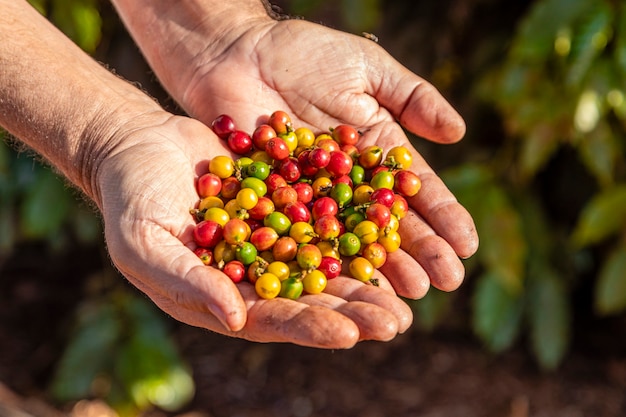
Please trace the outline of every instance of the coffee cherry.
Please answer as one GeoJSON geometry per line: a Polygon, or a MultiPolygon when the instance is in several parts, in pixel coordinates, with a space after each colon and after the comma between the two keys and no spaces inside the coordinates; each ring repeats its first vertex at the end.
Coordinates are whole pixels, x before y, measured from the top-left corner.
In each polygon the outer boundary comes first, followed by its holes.
{"type": "Polygon", "coordinates": [[[260,221],[264,220],[266,216],[275,211],[275,206],[273,202],[270,198],[264,196],[259,198],[256,205],[251,209],[247,211],[249,218],[260,221]]]}
{"type": "Polygon", "coordinates": [[[350,156],[344,152],[339,150],[331,152],[330,157],[329,163],[325,168],[333,177],[337,177],[349,174],[353,166],[353,162],[350,156]]]}
{"type": "Polygon", "coordinates": [[[223,272],[235,283],[242,282],[246,274],[246,270],[242,262],[234,260],[229,262],[224,265],[223,272]]]}
{"type": "Polygon", "coordinates": [[[205,248],[201,247],[199,247],[194,250],[194,252],[198,257],[204,265],[210,265],[213,261],[213,254],[210,249],[205,248]]]}
{"type": "Polygon", "coordinates": [[[247,176],[256,178],[263,181],[269,176],[270,172],[270,166],[263,161],[254,161],[246,167],[246,174],[247,176]]]}
{"type": "Polygon", "coordinates": [[[360,154],[358,160],[359,164],[365,169],[371,169],[377,166],[381,163],[383,155],[383,149],[376,145],[372,145],[365,148],[360,154]]]}
{"type": "Polygon", "coordinates": [[[405,196],[410,197],[415,196],[421,187],[421,182],[419,178],[416,174],[411,171],[407,170],[398,170],[395,176],[394,190],[399,193],[405,196]]]}
{"type": "Polygon", "coordinates": [[[377,242],[374,242],[369,244],[364,247],[362,252],[362,256],[370,262],[374,268],[378,269],[383,266],[386,261],[387,257],[387,252],[381,244],[377,242]]]}
{"type": "Polygon", "coordinates": [[[305,182],[298,182],[291,187],[297,192],[297,200],[302,202],[306,204],[312,201],[313,197],[313,189],[311,185],[305,182]]]}
{"type": "Polygon", "coordinates": [[[262,298],[267,299],[271,299],[275,298],[279,295],[281,288],[281,281],[274,274],[268,273],[264,273],[256,280],[255,285],[255,290],[258,295],[262,298]]]}
{"type": "Polygon", "coordinates": [[[312,216],[313,220],[316,220],[323,216],[329,215],[332,216],[336,216],[339,210],[339,207],[337,203],[333,198],[329,197],[322,197],[314,201],[311,211],[312,216]]]}
{"type": "Polygon", "coordinates": [[[394,177],[393,173],[387,170],[383,170],[375,174],[372,178],[370,183],[371,187],[375,190],[381,188],[386,188],[392,190],[394,187],[394,177]]]}
{"type": "Polygon", "coordinates": [[[267,143],[265,148],[265,152],[273,159],[279,161],[283,160],[288,158],[290,153],[289,149],[286,143],[283,139],[279,137],[275,137],[270,139],[267,143]]]}
{"type": "Polygon", "coordinates": [[[203,220],[194,227],[193,232],[193,237],[196,244],[201,247],[210,248],[214,248],[219,242],[222,238],[223,233],[223,229],[221,225],[214,221],[208,220],[203,220]]]}
{"type": "Polygon", "coordinates": [[[314,167],[319,169],[324,168],[329,164],[330,160],[330,152],[322,148],[318,147],[308,152],[308,160],[310,164],[314,167]]]}
{"type": "Polygon", "coordinates": [[[355,234],[350,232],[346,232],[341,235],[338,239],[338,249],[341,255],[346,256],[353,256],[357,254],[361,248],[361,243],[359,238],[355,234]]]}
{"type": "Polygon", "coordinates": [[[309,294],[318,294],[322,292],[325,288],[327,284],[327,279],[321,270],[315,269],[309,272],[303,277],[302,281],[305,292],[309,294]]]}
{"type": "Polygon", "coordinates": [[[210,172],[218,176],[219,178],[224,179],[229,177],[234,174],[235,166],[233,160],[229,157],[220,155],[212,159],[209,163],[209,172],[210,172]]]}
{"type": "Polygon", "coordinates": [[[198,194],[201,198],[212,196],[216,196],[221,192],[222,182],[220,177],[212,173],[206,173],[198,178],[196,186],[198,194]]]}
{"type": "Polygon", "coordinates": [[[335,278],[340,275],[342,267],[340,260],[333,257],[323,256],[320,264],[317,268],[324,274],[327,279],[331,279],[335,278]]]}
{"type": "Polygon", "coordinates": [[[266,147],[267,142],[272,138],[277,137],[277,133],[272,127],[267,124],[262,124],[255,129],[251,137],[252,142],[255,148],[259,150],[264,151],[266,147]]]}
{"type": "Polygon", "coordinates": [[[256,248],[251,242],[245,242],[236,248],[236,259],[243,263],[245,266],[249,265],[255,261],[257,256],[258,252],[256,248]]]}
{"type": "Polygon", "coordinates": [[[296,259],[301,269],[309,271],[314,269],[318,267],[321,263],[322,255],[320,249],[316,246],[312,244],[302,244],[298,249],[296,255],[296,259]]]}
{"type": "Polygon", "coordinates": [[[280,236],[287,234],[291,226],[291,222],[285,214],[281,212],[273,212],[268,215],[264,220],[264,225],[273,228],[280,236]]]}
{"type": "Polygon", "coordinates": [[[197,208],[189,209],[197,223],[192,236],[198,247],[193,251],[205,265],[215,265],[235,282],[246,280],[253,284],[259,297],[268,299],[279,296],[296,300],[304,293],[317,294],[325,289],[328,280],[341,274],[343,259],[352,258],[346,269],[356,279],[377,285],[373,272],[384,265],[388,254],[400,248],[399,224],[409,211],[407,198],[416,195],[421,186],[420,178],[408,169],[413,161],[411,151],[405,146],[396,146],[386,151],[378,145],[356,147],[361,133],[350,125],[340,125],[316,136],[307,126],[294,129],[288,113],[276,111],[250,134],[237,129],[233,119],[227,115],[219,115],[211,125],[213,130],[239,158],[234,160],[223,154],[210,160],[207,173],[198,177],[196,184],[199,200],[197,208]]]}
{"type": "Polygon", "coordinates": [[[313,145],[315,140],[315,136],[314,132],[310,129],[306,127],[300,127],[295,130],[296,136],[298,140],[298,146],[309,147],[313,145]]]}
{"type": "Polygon", "coordinates": [[[282,281],[286,280],[290,274],[289,266],[285,263],[280,261],[271,261],[267,267],[267,272],[272,273],[278,277],[282,281]]]}
{"type": "Polygon", "coordinates": [[[332,130],[332,138],[336,141],[341,145],[356,145],[360,136],[358,131],[354,127],[347,125],[339,125],[332,130]]]}
{"type": "Polygon", "coordinates": [[[272,255],[276,261],[288,262],[295,259],[296,254],[298,249],[298,245],[292,237],[288,236],[284,236],[279,238],[272,249],[272,255]]]}
{"type": "Polygon", "coordinates": [[[284,134],[292,130],[292,124],[290,116],[286,112],[278,110],[272,113],[269,118],[268,123],[275,131],[279,135],[284,134]]]}
{"type": "Polygon", "coordinates": [[[223,114],[215,118],[210,126],[215,134],[222,139],[226,140],[230,134],[234,131],[236,127],[233,119],[229,115],[223,114]]]}
{"type": "Polygon", "coordinates": [[[368,260],[362,257],[356,257],[350,262],[349,267],[350,274],[355,278],[361,281],[365,282],[370,280],[373,276],[375,268],[372,265],[368,260]]]}
{"type": "Polygon", "coordinates": [[[314,230],[321,240],[330,240],[338,237],[342,230],[341,224],[337,218],[333,215],[324,215],[315,221],[314,226],[314,230]]]}
{"type": "Polygon", "coordinates": [[[387,226],[390,222],[391,212],[389,208],[382,204],[378,203],[373,203],[367,207],[365,214],[367,219],[375,223],[378,228],[381,229],[387,226]]]}
{"type": "Polygon", "coordinates": [[[292,224],[298,222],[303,222],[308,223],[311,217],[311,214],[305,204],[299,201],[289,203],[284,207],[283,212],[288,218],[292,224]]]}
{"type": "Polygon", "coordinates": [[[239,245],[246,241],[250,235],[250,227],[243,220],[236,218],[232,218],[223,226],[223,239],[228,243],[232,245],[239,245]]]}
{"type": "Polygon", "coordinates": [[[296,181],[300,178],[301,174],[300,166],[297,159],[292,157],[286,159],[279,162],[277,169],[278,174],[282,176],[288,183],[292,183],[296,181]]]}
{"type": "Polygon", "coordinates": [[[294,277],[289,277],[281,282],[281,287],[279,295],[281,297],[296,300],[300,297],[304,290],[304,285],[301,279],[294,277]]]}
{"type": "Polygon", "coordinates": [[[278,233],[272,228],[266,226],[262,226],[252,232],[250,236],[249,241],[255,246],[258,251],[263,251],[271,249],[277,241],[279,237],[278,233]]]}
{"type": "Polygon", "coordinates": [[[395,193],[391,189],[385,188],[379,188],[373,191],[369,200],[374,203],[379,203],[389,208],[391,208],[394,201],[395,193]]]}
{"type": "Polygon", "coordinates": [[[397,146],[390,149],[387,154],[385,160],[385,165],[392,167],[394,169],[409,169],[412,164],[412,156],[410,152],[406,147],[402,146],[397,146]]]}
{"type": "Polygon", "coordinates": [[[227,139],[228,146],[230,150],[239,155],[244,155],[248,153],[252,148],[253,144],[250,136],[245,132],[238,130],[234,130],[236,131],[231,132],[227,139]]]}

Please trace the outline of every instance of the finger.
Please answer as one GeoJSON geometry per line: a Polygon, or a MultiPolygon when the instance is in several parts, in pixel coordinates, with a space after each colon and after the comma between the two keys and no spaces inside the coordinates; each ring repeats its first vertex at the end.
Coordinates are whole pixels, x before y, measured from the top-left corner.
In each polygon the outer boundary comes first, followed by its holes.
{"type": "Polygon", "coordinates": [[[359,330],[356,324],[348,317],[323,305],[311,305],[284,298],[277,298],[269,300],[261,300],[256,294],[253,286],[247,283],[237,285],[248,308],[248,319],[244,327],[238,331],[231,331],[225,328],[215,316],[201,311],[188,309],[176,304],[170,299],[164,299],[159,295],[154,301],[163,311],[172,311],[173,318],[190,325],[211,330],[224,335],[262,343],[277,342],[294,343],[302,346],[331,349],[344,349],[353,347],[359,340],[359,330]]]}
{"type": "Polygon", "coordinates": [[[328,281],[325,292],[331,294],[349,301],[361,301],[376,305],[391,313],[395,317],[397,324],[398,332],[402,333],[408,329],[412,323],[413,317],[410,307],[401,299],[394,294],[372,285],[367,285],[355,279],[341,276],[328,281]]]}
{"type": "Polygon", "coordinates": [[[296,301],[280,297],[270,300],[255,301],[258,297],[251,285],[240,286],[242,294],[246,300],[252,300],[247,323],[244,330],[247,338],[252,337],[261,341],[278,341],[295,343],[304,346],[330,348],[350,348],[359,340],[359,330],[357,325],[349,318],[333,310],[323,306],[309,305],[296,301]]]}
{"type": "Polygon", "coordinates": [[[432,285],[443,291],[451,291],[457,289],[463,281],[465,273],[464,266],[450,245],[433,231],[414,211],[410,210],[400,223],[401,248],[417,261],[428,275],[432,285]]]}
{"type": "MultiPolygon", "coordinates": [[[[116,266],[132,283],[145,292],[154,300],[171,300],[173,303],[167,312],[174,315],[177,304],[182,308],[216,316],[226,328],[235,331],[241,329],[246,321],[246,307],[236,286],[227,276],[217,269],[205,266],[193,252],[182,244],[180,240],[158,225],[141,222],[141,226],[134,224],[129,225],[130,236],[136,236],[137,240],[118,238],[109,241],[109,251],[116,266]]],[[[109,236],[126,236],[120,232],[116,234],[108,233],[109,236]]]]}
{"type": "Polygon", "coordinates": [[[407,198],[409,205],[419,213],[435,231],[439,235],[447,241],[461,258],[468,258],[478,250],[479,240],[474,222],[470,214],[457,200],[440,177],[436,175],[415,149],[410,146],[413,156],[413,165],[411,169],[421,178],[421,188],[415,196],[407,198]]]}
{"type": "Polygon", "coordinates": [[[341,298],[325,293],[311,295],[305,295],[299,298],[298,302],[313,306],[321,306],[335,311],[347,317],[355,323],[359,329],[359,340],[373,340],[386,341],[390,340],[398,334],[398,323],[394,315],[390,312],[376,305],[360,301],[352,301],[348,302],[341,298]]]}
{"type": "Polygon", "coordinates": [[[425,296],[430,287],[430,279],[427,273],[421,265],[409,254],[403,250],[398,250],[387,254],[387,260],[380,270],[385,276],[390,277],[394,289],[397,294],[401,296],[413,299],[419,299],[425,296]]]}
{"type": "MultiPolygon", "coordinates": [[[[372,278],[368,284],[374,285],[373,282],[375,282],[375,286],[388,292],[392,294],[396,295],[396,292],[392,284],[387,277],[383,273],[376,269],[375,268],[372,278]]],[[[348,257],[343,259],[342,264],[342,269],[341,274],[345,277],[351,277],[350,267],[350,263],[354,257],[348,257]]]]}
{"type": "Polygon", "coordinates": [[[421,188],[415,196],[407,198],[409,205],[416,210],[435,232],[447,241],[461,258],[467,258],[474,254],[478,248],[479,240],[473,219],[469,213],[457,200],[441,179],[409,142],[401,128],[395,123],[382,123],[364,132],[363,137],[363,147],[375,143],[385,149],[390,149],[395,146],[403,146],[411,151],[413,161],[410,170],[417,174],[421,181],[421,188]]]}
{"type": "Polygon", "coordinates": [[[368,66],[368,78],[371,84],[368,93],[372,94],[382,106],[389,110],[398,121],[406,128],[417,135],[441,143],[453,143],[459,141],[465,134],[466,128],[465,123],[459,114],[432,84],[408,70],[376,44],[367,46],[366,56],[374,62],[368,66]]]}

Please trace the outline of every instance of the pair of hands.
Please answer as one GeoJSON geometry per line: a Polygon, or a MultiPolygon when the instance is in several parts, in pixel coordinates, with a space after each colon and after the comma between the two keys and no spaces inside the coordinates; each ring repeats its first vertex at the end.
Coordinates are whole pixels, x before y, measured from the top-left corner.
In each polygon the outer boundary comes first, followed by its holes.
{"type": "MultiPolygon", "coordinates": [[[[122,144],[110,152],[97,169],[97,194],[105,225],[105,234],[111,258],[120,271],[163,310],[182,322],[252,341],[277,341],[324,348],[347,348],[362,340],[390,340],[412,324],[412,311],[398,296],[421,298],[432,285],[447,292],[460,286],[465,273],[460,258],[470,257],[477,249],[478,240],[472,219],[419,154],[410,145],[400,125],[419,135],[444,144],[460,140],[466,130],[462,119],[431,85],[406,69],[372,41],[301,20],[269,21],[249,28],[233,38],[217,57],[197,53],[192,81],[186,85],[165,85],[193,119],[157,111],[143,115],[133,129],[119,129],[115,143],[122,144]],[[261,119],[275,110],[283,110],[291,114],[294,124],[322,131],[343,122],[365,131],[359,147],[375,143],[386,149],[399,144],[413,149],[414,163],[412,169],[422,178],[422,190],[410,200],[411,212],[401,223],[402,248],[391,254],[377,276],[381,284],[379,289],[345,276],[330,280],[324,294],[303,296],[297,301],[287,299],[259,300],[250,284],[235,284],[217,269],[204,266],[192,251],[194,221],[188,210],[198,201],[193,180],[206,171],[210,158],[230,152],[207,126],[220,112],[234,116],[239,128],[251,132],[261,119]]],[[[175,79],[175,75],[156,72],[161,79],[175,79]]]]}

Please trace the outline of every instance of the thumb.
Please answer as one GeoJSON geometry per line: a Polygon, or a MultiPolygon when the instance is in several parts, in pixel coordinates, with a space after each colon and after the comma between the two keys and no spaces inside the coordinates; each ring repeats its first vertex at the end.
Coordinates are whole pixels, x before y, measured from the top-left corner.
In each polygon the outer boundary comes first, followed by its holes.
{"type": "Polygon", "coordinates": [[[465,123],[461,116],[433,85],[410,71],[377,45],[373,44],[376,49],[376,53],[371,53],[366,56],[379,61],[367,66],[370,70],[368,74],[371,89],[370,94],[398,120],[402,126],[417,135],[438,143],[453,143],[459,141],[465,135],[466,129],[465,123]]]}

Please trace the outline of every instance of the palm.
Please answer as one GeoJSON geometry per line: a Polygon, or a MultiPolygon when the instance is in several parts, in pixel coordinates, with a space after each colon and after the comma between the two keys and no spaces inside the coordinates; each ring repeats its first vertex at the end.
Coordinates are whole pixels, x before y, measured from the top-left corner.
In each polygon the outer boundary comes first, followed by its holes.
{"type": "Polygon", "coordinates": [[[395,145],[404,145],[412,149],[415,162],[412,169],[422,177],[423,191],[409,202],[414,210],[402,224],[403,250],[395,253],[382,271],[388,276],[394,276],[394,288],[399,294],[415,298],[423,296],[431,283],[444,290],[455,289],[463,279],[464,270],[457,256],[468,257],[476,250],[477,240],[471,216],[459,204],[428,165],[412,147],[397,120],[414,132],[440,142],[457,141],[465,130],[462,120],[430,85],[401,66],[373,42],[367,39],[331,30],[309,22],[293,20],[277,22],[251,29],[239,38],[208,66],[197,71],[198,76],[190,84],[184,95],[183,104],[190,114],[209,124],[220,112],[233,115],[242,129],[250,131],[258,124],[260,115],[268,115],[275,110],[285,110],[291,114],[295,125],[306,125],[322,131],[339,123],[346,123],[357,127],[364,132],[361,145],[375,143],[387,149],[395,145]]]}
{"type": "Polygon", "coordinates": [[[368,54],[374,57],[381,51],[372,41],[335,31],[307,22],[295,21],[274,22],[268,26],[256,27],[244,34],[216,60],[216,65],[210,64],[190,85],[185,94],[185,107],[193,115],[206,123],[211,121],[219,112],[227,112],[236,116],[242,127],[249,130],[257,124],[258,117],[278,109],[284,110],[292,114],[297,124],[310,126],[320,130],[338,123],[346,123],[360,127],[378,127],[382,124],[394,124],[394,119],[373,96],[374,88],[368,75],[364,70],[368,64],[368,54]]]}
{"type": "Polygon", "coordinates": [[[298,302],[286,299],[259,300],[250,284],[239,284],[237,288],[230,279],[216,269],[205,267],[191,250],[194,246],[191,232],[194,222],[189,210],[198,200],[193,183],[194,177],[205,170],[207,161],[213,156],[226,153],[225,149],[205,126],[190,119],[173,118],[152,128],[133,132],[124,142],[132,145],[107,159],[100,178],[101,206],[105,221],[107,242],[112,259],[123,274],[167,313],[185,323],[256,341],[287,341],[310,346],[340,348],[351,346],[360,339],[387,340],[406,329],[412,320],[407,307],[390,292],[382,294],[374,288],[365,286],[349,278],[338,278],[330,285],[328,294],[302,297],[298,302]],[[224,311],[221,324],[215,315],[216,311],[224,311]],[[226,330],[224,322],[237,331],[226,330]]]}

